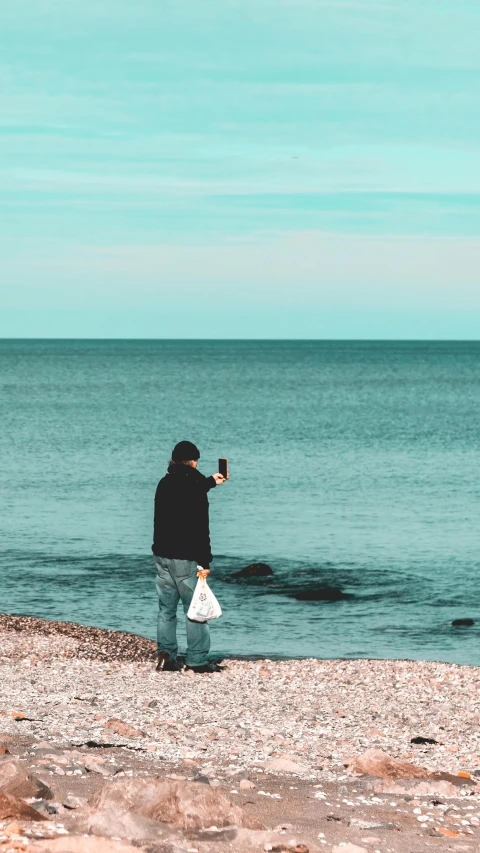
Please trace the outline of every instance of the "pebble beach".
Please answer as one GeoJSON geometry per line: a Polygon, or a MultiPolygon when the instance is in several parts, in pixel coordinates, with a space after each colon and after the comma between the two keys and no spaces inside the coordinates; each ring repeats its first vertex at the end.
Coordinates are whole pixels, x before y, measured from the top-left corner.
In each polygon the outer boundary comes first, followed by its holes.
{"type": "MultiPolygon", "coordinates": [[[[119,783],[133,777],[165,776],[186,784],[198,779],[229,796],[259,823],[257,833],[277,831],[279,849],[298,847],[357,853],[359,849],[414,853],[421,850],[453,849],[476,852],[480,845],[480,668],[440,663],[362,660],[228,661],[220,674],[156,673],[154,644],[145,638],[77,625],[8,615],[0,616],[0,743],[4,762],[16,757],[52,790],[53,811],[43,815],[50,827],[50,840],[18,825],[17,841],[0,829],[0,849],[22,849],[62,837],[65,851],[79,821],[85,837],[91,837],[86,822],[94,790],[109,780],[119,783]],[[80,798],[80,811],[64,805],[68,796],[80,798]]],[[[212,850],[213,839],[180,844],[183,849],[212,850]]],[[[261,836],[258,849],[275,849],[275,845],[261,836]]],[[[138,837],[132,841],[139,847],[146,840],[138,837]]],[[[144,849],[153,850],[150,838],[144,849]]],[[[231,841],[223,849],[236,849],[231,841]]]]}

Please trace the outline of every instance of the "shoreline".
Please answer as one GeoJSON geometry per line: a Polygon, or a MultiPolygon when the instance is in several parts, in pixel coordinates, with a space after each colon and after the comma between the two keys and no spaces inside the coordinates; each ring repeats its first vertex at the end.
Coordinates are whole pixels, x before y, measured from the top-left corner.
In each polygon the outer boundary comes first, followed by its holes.
{"type": "MultiPolygon", "coordinates": [[[[24,614],[9,614],[0,612],[0,632],[11,630],[19,632],[28,631],[48,636],[60,635],[85,642],[85,646],[80,646],[80,655],[87,658],[91,655],[100,660],[147,661],[156,661],[157,647],[155,640],[134,633],[61,620],[52,620],[24,614]]],[[[292,657],[276,656],[272,653],[245,655],[238,655],[213,651],[210,655],[211,659],[228,661],[255,662],[269,661],[273,662],[330,661],[340,661],[391,662],[419,664],[437,664],[475,670],[479,670],[480,666],[475,664],[457,663],[446,661],[411,658],[340,657],[330,658],[291,656],[292,657]]]]}
{"type": "Polygon", "coordinates": [[[38,617],[0,613],[0,632],[13,631],[20,633],[29,631],[43,636],[63,636],[78,642],[77,655],[82,658],[108,661],[112,660],[133,661],[155,661],[157,654],[157,647],[154,641],[136,634],[91,626],[82,625],[78,623],[55,620],[49,620],[38,617]]]}
{"type": "MultiPolygon", "coordinates": [[[[19,846],[30,853],[83,850],[67,846],[76,833],[117,838],[153,853],[225,853],[229,850],[274,850],[343,853],[386,851],[401,853],[448,850],[478,851],[480,843],[480,668],[434,662],[371,660],[229,660],[220,674],[155,673],[156,643],[134,635],[29,617],[0,615],[0,794],[2,789],[2,769],[15,761],[19,774],[23,768],[53,791],[51,799],[36,806],[48,820],[39,824],[16,819],[16,830],[32,847],[19,846]],[[171,837],[170,847],[160,840],[160,824],[139,817],[99,819],[95,796],[112,784],[116,788],[154,778],[181,788],[184,794],[206,790],[223,795],[263,830],[242,829],[229,840],[206,833],[171,837]]],[[[0,850],[11,850],[12,832],[0,817],[0,850]]],[[[205,827],[225,825],[211,814],[205,827]]],[[[103,846],[91,851],[97,853],[121,848],[103,846]]]]}

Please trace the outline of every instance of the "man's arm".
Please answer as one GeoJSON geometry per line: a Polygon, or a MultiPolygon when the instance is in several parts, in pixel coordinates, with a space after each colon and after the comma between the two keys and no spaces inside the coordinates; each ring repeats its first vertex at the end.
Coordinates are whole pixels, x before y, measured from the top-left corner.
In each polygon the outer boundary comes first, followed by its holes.
{"type": "Polygon", "coordinates": [[[219,473],[214,474],[209,477],[205,477],[205,486],[207,492],[216,486],[221,484],[225,482],[225,478],[219,473]]]}

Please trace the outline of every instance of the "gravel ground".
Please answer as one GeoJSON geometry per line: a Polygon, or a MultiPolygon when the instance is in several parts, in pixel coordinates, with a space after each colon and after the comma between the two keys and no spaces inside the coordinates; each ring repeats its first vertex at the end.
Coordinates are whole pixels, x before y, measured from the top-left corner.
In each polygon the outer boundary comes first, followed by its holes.
{"type": "MultiPolygon", "coordinates": [[[[156,660],[156,645],[152,640],[136,635],[65,622],[49,621],[33,617],[0,614],[0,632],[19,632],[45,636],[64,637],[64,646],[61,652],[63,657],[75,656],[80,659],[91,659],[107,661],[145,661],[156,660]]],[[[14,653],[17,657],[23,654],[25,638],[14,653]]],[[[56,652],[61,647],[57,643],[56,652]]]]}
{"type": "Polygon", "coordinates": [[[283,754],[307,767],[312,774],[340,768],[347,757],[374,746],[400,758],[413,758],[431,770],[472,771],[480,768],[480,669],[439,663],[396,661],[322,661],[258,662],[230,661],[222,674],[200,676],[184,673],[156,673],[151,662],[134,663],[137,657],[151,658],[151,642],[139,637],[66,624],[50,623],[23,617],[2,617],[0,710],[3,716],[2,728],[9,733],[18,732],[19,723],[10,716],[16,712],[27,717],[21,721],[22,731],[43,738],[52,734],[70,740],[90,740],[124,742],[125,737],[104,726],[110,718],[118,717],[143,735],[128,740],[138,745],[153,744],[166,760],[201,759],[202,763],[233,763],[245,768],[283,754]],[[412,746],[411,738],[424,736],[438,740],[438,745],[412,746]],[[13,623],[15,630],[4,630],[13,623]]]}
{"type": "MultiPolygon", "coordinates": [[[[154,672],[155,645],[141,637],[23,617],[0,616],[0,741],[45,742],[102,756],[110,773],[167,772],[202,773],[217,785],[238,774],[255,780],[257,800],[285,799],[285,787],[306,791],[318,801],[339,798],[346,810],[359,798],[365,800],[365,791],[344,797],[353,780],[344,766],[352,756],[374,748],[434,771],[472,774],[480,770],[480,669],[447,664],[401,661],[229,661],[221,674],[201,675],[154,672]],[[414,745],[412,739],[419,736],[434,739],[437,743],[414,745]],[[128,759],[118,762],[119,750],[119,746],[128,759]],[[127,762],[138,758],[136,769],[127,762]],[[336,794],[328,794],[328,786],[334,786],[336,794]],[[257,792],[263,778],[264,794],[257,792]],[[286,775],[296,764],[295,775],[286,775]]],[[[460,830],[464,845],[452,849],[479,850],[468,843],[480,820],[480,796],[468,789],[469,818],[460,830]]],[[[82,777],[82,761],[72,753],[70,762],[47,768],[50,774],[82,777]]],[[[381,850],[424,850],[433,844],[396,846],[390,843],[381,850]]],[[[431,849],[448,849],[443,838],[431,849]]],[[[433,819],[425,817],[424,825],[432,825],[433,819]]]]}

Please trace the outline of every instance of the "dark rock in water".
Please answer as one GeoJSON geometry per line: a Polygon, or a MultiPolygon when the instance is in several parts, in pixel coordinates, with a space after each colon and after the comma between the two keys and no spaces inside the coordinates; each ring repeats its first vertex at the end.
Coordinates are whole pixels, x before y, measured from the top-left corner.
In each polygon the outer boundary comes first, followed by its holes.
{"type": "Polygon", "coordinates": [[[233,579],[234,578],[268,577],[273,575],[273,571],[269,565],[262,563],[253,563],[232,574],[233,579]]]}
{"type": "Polygon", "coordinates": [[[347,598],[347,595],[337,588],[324,587],[324,588],[309,590],[303,590],[298,592],[293,596],[300,601],[335,601],[347,598]]]}
{"type": "Polygon", "coordinates": [[[475,623],[473,619],[469,618],[463,618],[459,619],[456,619],[451,622],[452,626],[457,627],[469,627],[474,625],[475,623]]]}

